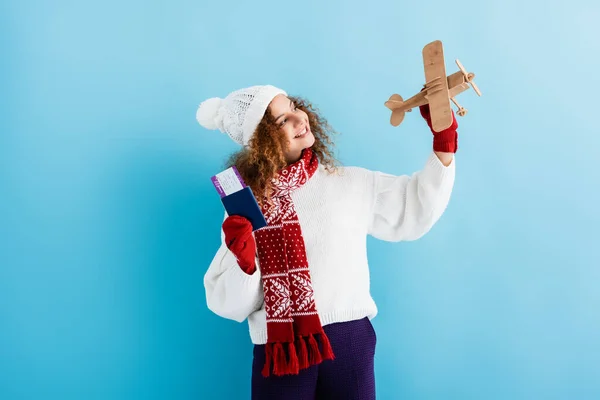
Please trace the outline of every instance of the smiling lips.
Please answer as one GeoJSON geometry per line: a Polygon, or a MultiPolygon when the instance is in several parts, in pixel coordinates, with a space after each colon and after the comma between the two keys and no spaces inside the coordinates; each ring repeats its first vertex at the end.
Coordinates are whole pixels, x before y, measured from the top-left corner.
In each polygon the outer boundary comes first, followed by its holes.
{"type": "Polygon", "coordinates": [[[305,136],[309,131],[308,127],[306,126],[297,134],[296,134],[294,138],[301,138],[305,136]]]}

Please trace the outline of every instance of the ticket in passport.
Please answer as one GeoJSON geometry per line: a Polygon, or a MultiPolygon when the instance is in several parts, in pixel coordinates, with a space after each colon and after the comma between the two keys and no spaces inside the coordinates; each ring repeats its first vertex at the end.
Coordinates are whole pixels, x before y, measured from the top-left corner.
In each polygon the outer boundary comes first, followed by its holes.
{"type": "Polygon", "coordinates": [[[236,167],[233,166],[211,177],[212,183],[219,194],[224,207],[228,215],[238,215],[247,218],[251,223],[253,227],[253,231],[261,228],[267,225],[265,218],[250,188],[244,182],[236,167]]]}
{"type": "Polygon", "coordinates": [[[243,189],[246,185],[243,180],[236,167],[234,166],[212,177],[211,180],[213,184],[222,198],[243,189]]]}

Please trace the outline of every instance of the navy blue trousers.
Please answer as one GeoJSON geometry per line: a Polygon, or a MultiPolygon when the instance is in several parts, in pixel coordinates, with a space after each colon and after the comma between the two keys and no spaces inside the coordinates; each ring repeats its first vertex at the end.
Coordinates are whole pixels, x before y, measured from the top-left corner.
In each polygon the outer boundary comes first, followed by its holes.
{"type": "Polygon", "coordinates": [[[359,320],[332,324],[323,327],[330,341],[335,356],[335,360],[326,360],[319,364],[300,371],[298,375],[271,376],[264,378],[261,373],[265,360],[265,345],[255,345],[252,372],[252,400],[375,400],[374,358],[376,343],[376,335],[372,325],[367,317],[359,320]]]}

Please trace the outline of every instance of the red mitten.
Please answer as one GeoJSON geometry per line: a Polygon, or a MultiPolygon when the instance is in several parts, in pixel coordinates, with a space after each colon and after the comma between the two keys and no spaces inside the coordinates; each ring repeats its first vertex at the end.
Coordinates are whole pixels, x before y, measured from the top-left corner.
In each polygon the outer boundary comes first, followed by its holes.
{"type": "Polygon", "coordinates": [[[421,115],[426,121],[434,136],[433,147],[433,151],[441,152],[456,153],[458,147],[457,140],[457,132],[458,124],[453,111],[452,112],[452,116],[453,120],[451,126],[439,132],[435,132],[432,127],[431,117],[430,115],[429,104],[427,104],[419,107],[421,115]]]}
{"type": "Polygon", "coordinates": [[[228,248],[235,256],[239,265],[246,274],[252,274],[256,271],[255,260],[256,244],[254,239],[252,225],[250,221],[242,216],[232,215],[226,218],[222,226],[225,236],[225,242],[228,248]]]}

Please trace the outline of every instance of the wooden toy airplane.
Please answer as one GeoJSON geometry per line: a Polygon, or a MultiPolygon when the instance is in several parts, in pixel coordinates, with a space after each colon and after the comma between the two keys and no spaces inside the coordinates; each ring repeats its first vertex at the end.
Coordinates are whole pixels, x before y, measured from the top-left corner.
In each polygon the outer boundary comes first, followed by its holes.
{"type": "Polygon", "coordinates": [[[458,59],[455,60],[460,70],[446,77],[443,49],[441,41],[437,40],[426,45],[422,52],[426,82],[422,91],[405,101],[400,95],[394,93],[384,105],[392,111],[390,121],[393,126],[398,126],[403,121],[406,111],[410,112],[412,108],[429,103],[430,113],[432,121],[432,128],[436,131],[440,131],[449,127],[452,123],[451,100],[458,108],[458,116],[466,116],[467,110],[458,104],[454,98],[458,94],[468,89],[470,84],[479,97],[481,93],[473,81],[475,74],[467,72],[458,59]]]}

